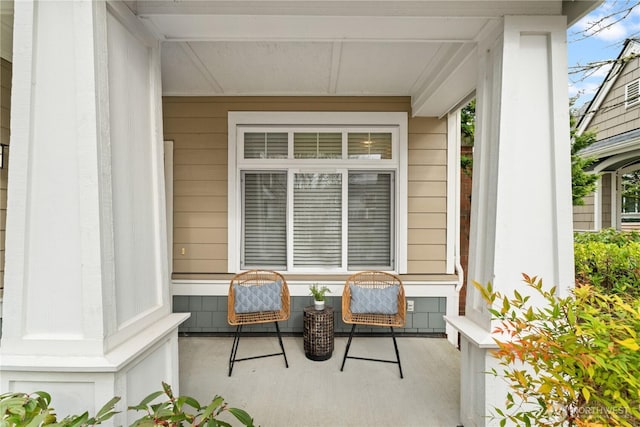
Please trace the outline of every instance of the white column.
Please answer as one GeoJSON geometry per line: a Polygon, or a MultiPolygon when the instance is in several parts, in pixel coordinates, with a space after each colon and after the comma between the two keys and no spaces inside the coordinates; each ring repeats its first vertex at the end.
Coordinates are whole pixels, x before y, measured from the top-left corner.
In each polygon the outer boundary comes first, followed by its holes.
{"type": "MultiPolygon", "coordinates": [[[[503,24],[478,44],[479,77],[477,88],[477,109],[476,146],[474,155],[473,199],[468,280],[485,284],[491,280],[495,290],[510,295],[515,288],[523,289],[521,273],[540,276],[549,287],[557,284],[562,295],[573,285],[572,209],[571,203],[566,48],[566,23],[564,17],[515,16],[504,18],[503,24]]],[[[479,293],[472,286],[467,289],[466,317],[447,320],[462,333],[461,356],[461,420],[465,427],[494,424],[486,417],[495,406],[503,407],[507,390],[503,381],[485,373],[497,365],[489,350],[494,346],[491,333],[495,325],[479,293]]]]}
{"type": "MultiPolygon", "coordinates": [[[[12,162],[9,174],[3,331],[0,346],[0,390],[30,392],[40,389],[51,392],[58,415],[95,411],[116,394],[124,398],[120,410],[161,387],[162,379],[177,386],[177,327],[184,316],[171,314],[168,272],[160,107],[161,102],[158,42],[144,32],[131,13],[121,4],[85,0],[81,1],[21,1],[15,3],[12,103],[12,162]]],[[[126,415],[119,415],[116,424],[126,424],[126,415]]]]}

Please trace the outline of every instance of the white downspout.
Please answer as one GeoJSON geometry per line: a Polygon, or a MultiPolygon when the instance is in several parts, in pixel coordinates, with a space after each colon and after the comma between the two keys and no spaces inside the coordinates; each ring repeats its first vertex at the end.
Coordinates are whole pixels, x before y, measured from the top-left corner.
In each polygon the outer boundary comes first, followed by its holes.
{"type": "MultiPolygon", "coordinates": [[[[448,114],[448,164],[449,168],[448,183],[452,187],[447,193],[447,208],[448,230],[452,231],[447,240],[447,273],[457,273],[457,282],[447,302],[447,317],[454,316],[459,316],[459,308],[460,294],[464,281],[464,273],[460,259],[460,223],[461,167],[460,151],[461,143],[461,109],[459,108],[448,114]]],[[[447,322],[446,331],[449,341],[454,345],[458,345],[458,331],[447,322]]]]}

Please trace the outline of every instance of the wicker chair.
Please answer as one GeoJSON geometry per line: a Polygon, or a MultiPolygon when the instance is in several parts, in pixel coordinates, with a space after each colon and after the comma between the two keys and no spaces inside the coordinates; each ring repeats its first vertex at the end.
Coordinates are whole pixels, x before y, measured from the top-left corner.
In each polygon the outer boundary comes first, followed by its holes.
{"type": "Polygon", "coordinates": [[[395,275],[389,273],[378,271],[364,271],[353,275],[348,278],[345,284],[342,297],[342,318],[345,323],[353,325],[350,333],[341,367],[342,372],[347,358],[399,364],[400,376],[403,379],[403,375],[398,348],[393,327],[401,327],[405,326],[406,316],[405,295],[401,279],[395,275]],[[362,357],[348,356],[349,351],[353,336],[357,325],[377,326],[384,327],[390,327],[396,355],[396,360],[386,360],[362,357]],[[363,289],[378,289],[382,290],[394,286],[398,287],[397,294],[397,312],[392,314],[366,313],[361,312],[357,313],[352,313],[352,296],[351,285],[363,289]]]}
{"type": "Polygon", "coordinates": [[[279,273],[273,271],[251,270],[236,275],[231,279],[228,296],[228,324],[236,326],[236,330],[229,360],[229,368],[228,375],[231,376],[235,362],[259,358],[283,355],[287,369],[288,363],[279,328],[278,322],[287,320],[290,316],[290,295],[285,278],[279,273]],[[249,325],[274,322],[279,342],[282,352],[250,357],[239,359],[236,358],[241,333],[244,325],[249,325]],[[237,292],[236,285],[245,295],[247,291],[258,291],[258,287],[269,286],[275,282],[281,283],[280,294],[281,303],[279,309],[271,311],[236,312],[237,292]]]}

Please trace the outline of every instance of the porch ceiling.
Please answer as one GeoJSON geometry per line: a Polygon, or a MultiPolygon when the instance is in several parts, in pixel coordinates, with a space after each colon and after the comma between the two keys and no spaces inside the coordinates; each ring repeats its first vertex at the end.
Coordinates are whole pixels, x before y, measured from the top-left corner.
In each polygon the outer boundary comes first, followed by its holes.
{"type": "Polygon", "coordinates": [[[475,43],[507,14],[559,15],[565,10],[571,21],[598,2],[571,2],[531,0],[509,1],[442,1],[422,0],[354,1],[304,0],[214,1],[134,1],[126,3],[162,42],[162,76],[163,94],[168,96],[275,95],[344,95],[380,95],[411,96],[413,114],[417,116],[442,116],[473,92],[476,82],[475,43]]]}

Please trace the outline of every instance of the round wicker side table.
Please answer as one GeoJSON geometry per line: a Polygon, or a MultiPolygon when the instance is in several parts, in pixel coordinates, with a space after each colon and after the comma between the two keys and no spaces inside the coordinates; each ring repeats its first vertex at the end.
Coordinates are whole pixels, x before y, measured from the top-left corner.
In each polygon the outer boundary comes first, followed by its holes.
{"type": "Polygon", "coordinates": [[[322,310],[317,310],[312,306],[304,307],[304,333],[303,331],[305,356],[309,359],[316,361],[323,361],[331,358],[334,347],[334,315],[333,308],[327,306],[322,310]]]}

